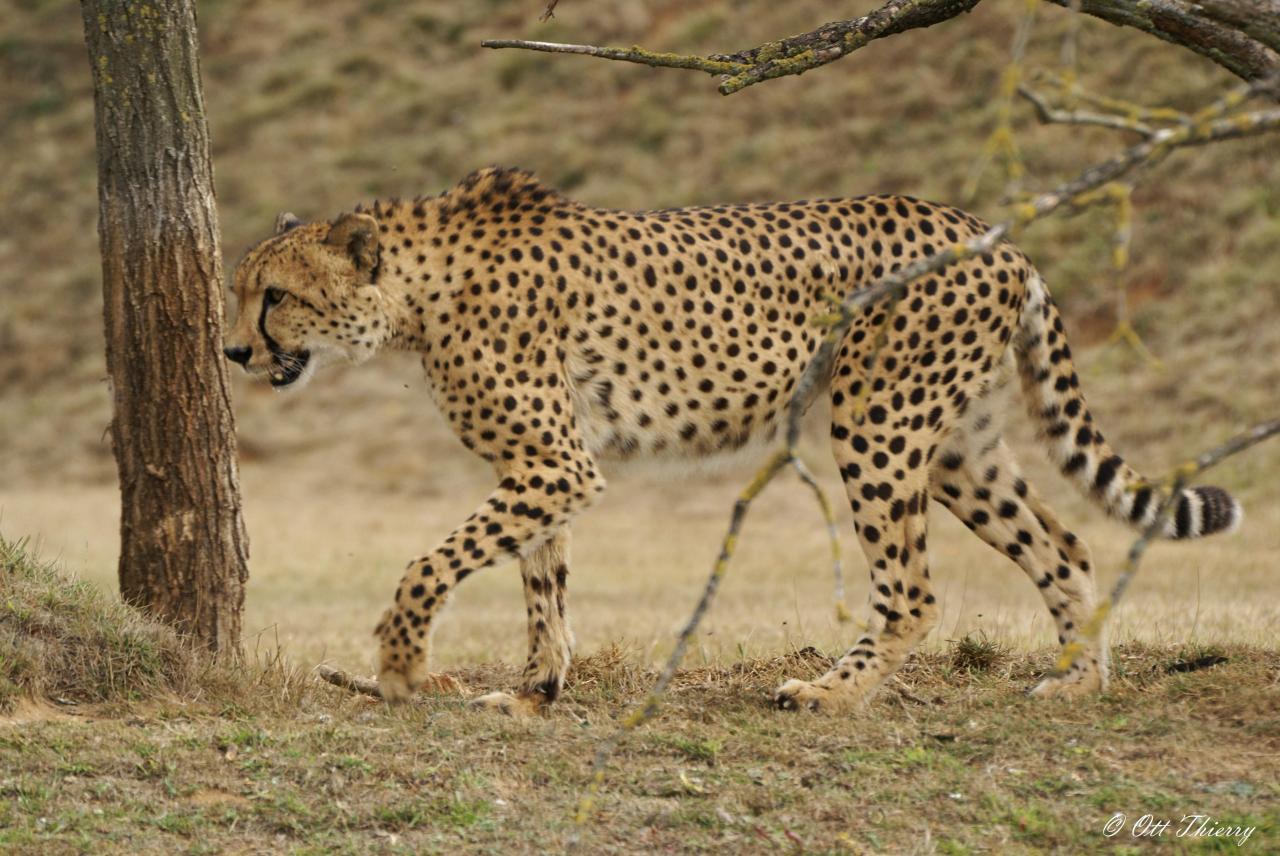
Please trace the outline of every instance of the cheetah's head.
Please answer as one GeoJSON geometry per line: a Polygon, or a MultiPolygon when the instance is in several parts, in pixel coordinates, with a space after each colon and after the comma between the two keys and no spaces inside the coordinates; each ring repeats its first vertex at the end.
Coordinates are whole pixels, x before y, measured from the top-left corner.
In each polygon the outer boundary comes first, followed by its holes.
{"type": "Polygon", "coordinates": [[[377,283],[380,265],[379,224],[369,213],[346,213],[333,222],[302,223],[290,213],[278,216],[274,234],[252,248],[236,269],[233,288],[238,301],[238,317],[226,340],[224,350],[228,358],[244,366],[250,374],[268,377],[273,387],[302,387],[319,366],[340,361],[363,362],[391,337],[392,331],[385,300],[377,283]]]}

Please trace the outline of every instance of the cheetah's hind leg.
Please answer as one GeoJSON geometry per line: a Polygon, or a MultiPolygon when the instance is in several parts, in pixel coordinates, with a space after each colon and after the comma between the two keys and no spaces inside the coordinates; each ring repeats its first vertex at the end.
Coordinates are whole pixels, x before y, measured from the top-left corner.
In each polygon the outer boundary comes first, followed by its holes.
{"type": "MultiPolygon", "coordinates": [[[[1096,600],[1091,554],[1083,541],[1064,526],[1022,474],[1013,454],[1002,438],[997,404],[987,395],[974,401],[963,421],[944,444],[931,480],[931,496],[991,547],[1017,564],[1037,587],[1056,626],[1058,643],[1063,646],[1076,641],[1094,611],[1096,600]]],[[[1066,675],[1045,677],[1029,692],[1038,697],[1075,697],[1103,691],[1107,683],[1107,647],[1105,639],[1083,639],[1084,651],[1066,675]]]]}
{"type": "MultiPolygon", "coordinates": [[[[789,680],[776,690],[774,701],[778,709],[835,712],[857,708],[867,701],[885,679],[892,675],[937,622],[938,607],[930,586],[927,547],[928,463],[933,457],[933,438],[930,432],[908,438],[874,427],[888,422],[891,411],[908,423],[918,410],[928,410],[929,404],[895,406],[894,390],[873,392],[868,399],[868,427],[860,426],[852,411],[857,388],[846,394],[837,388],[833,395],[832,446],[853,511],[857,532],[871,572],[871,615],[868,630],[827,673],[812,681],[789,680]]],[[[842,362],[854,359],[847,349],[841,355],[842,362]]]]}

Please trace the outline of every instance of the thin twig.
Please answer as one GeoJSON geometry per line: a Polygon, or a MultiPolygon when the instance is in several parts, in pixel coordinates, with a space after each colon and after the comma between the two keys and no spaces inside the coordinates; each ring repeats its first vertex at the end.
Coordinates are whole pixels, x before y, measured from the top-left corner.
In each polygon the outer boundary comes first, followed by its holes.
{"type": "Polygon", "coordinates": [[[1088,104],[1109,113],[1136,121],[1151,123],[1184,123],[1190,119],[1183,111],[1168,107],[1151,107],[1113,97],[1088,92],[1080,87],[1078,82],[1068,76],[1059,76],[1047,71],[1039,70],[1031,78],[1036,82],[1044,83],[1058,90],[1061,96],[1070,102],[1080,102],[1088,104]]]}
{"type": "Polygon", "coordinates": [[[1063,110],[1052,107],[1044,97],[1024,85],[1019,85],[1017,92],[1034,106],[1041,122],[1047,124],[1054,123],[1099,126],[1116,130],[1131,131],[1149,139],[1155,134],[1155,130],[1149,126],[1134,119],[1129,115],[1122,116],[1113,114],[1063,110]]]}
{"type": "Polygon", "coordinates": [[[792,458],[788,449],[774,455],[743,492],[735,503],[728,528],[711,575],[695,610],[677,638],[676,646],[645,701],[622,721],[620,726],[598,746],[593,762],[587,792],[578,805],[577,821],[582,824],[588,817],[599,789],[603,783],[605,769],[612,753],[625,735],[649,719],[656,713],[662,696],[673,677],[696,629],[711,603],[736,547],[743,522],[752,502],[779,471],[789,463],[792,458]]]}
{"type": "Polygon", "coordinates": [[[542,23],[554,18],[554,13],[559,0],[549,0],[544,10],[539,19],[542,23]]]}
{"type": "Polygon", "coordinates": [[[513,39],[482,40],[482,47],[495,49],[514,48],[536,51],[584,55],[657,67],[667,67],[702,71],[710,74],[731,75],[748,68],[744,64],[691,55],[655,52],[637,46],[622,48],[513,39]]]}
{"type": "Polygon", "coordinates": [[[1003,73],[995,104],[995,126],[985,142],[981,154],[971,169],[962,194],[962,199],[971,200],[976,196],[981,178],[997,156],[1002,156],[1006,173],[1006,190],[1016,194],[1025,171],[1012,126],[1013,103],[1017,88],[1023,78],[1025,52],[1035,20],[1039,0],[1025,0],[1023,13],[1014,34],[1010,55],[1010,60],[1003,73]]]}
{"type": "Polygon", "coordinates": [[[1129,311],[1127,290],[1122,276],[1128,265],[1132,232],[1132,185],[1117,181],[1103,186],[1076,200],[1072,206],[1072,210],[1082,210],[1101,199],[1114,207],[1116,224],[1112,237],[1112,272],[1115,279],[1113,288],[1116,304],[1116,327],[1106,344],[1124,343],[1128,345],[1153,368],[1160,368],[1164,365],[1147,346],[1132,324],[1129,311]]]}
{"type": "Polygon", "coordinates": [[[1064,76],[1074,84],[1078,74],[1078,37],[1080,25],[1080,13],[1082,0],[1067,0],[1067,7],[1069,15],[1060,50],[1060,63],[1064,69],[1064,76]]]}
{"type": "Polygon", "coordinates": [[[836,521],[832,505],[816,479],[801,459],[795,455],[793,448],[789,463],[804,484],[808,486],[815,497],[827,528],[833,571],[836,617],[842,624],[853,619],[847,605],[840,546],[836,521]]]}
{"type": "Polygon", "coordinates": [[[1237,435],[1221,445],[1205,452],[1183,466],[1181,473],[1187,478],[1191,478],[1216,465],[1226,458],[1234,455],[1280,432],[1280,418],[1267,422],[1261,423],[1237,435]]]}

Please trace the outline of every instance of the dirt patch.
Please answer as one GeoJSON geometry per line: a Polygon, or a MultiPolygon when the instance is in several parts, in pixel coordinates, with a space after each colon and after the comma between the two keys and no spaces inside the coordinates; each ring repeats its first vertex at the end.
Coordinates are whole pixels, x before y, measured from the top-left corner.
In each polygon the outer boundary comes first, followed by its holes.
{"type": "Polygon", "coordinates": [[[15,701],[7,712],[0,716],[0,728],[20,726],[43,722],[75,720],[77,717],[49,702],[44,700],[29,698],[20,698],[15,701]]]}

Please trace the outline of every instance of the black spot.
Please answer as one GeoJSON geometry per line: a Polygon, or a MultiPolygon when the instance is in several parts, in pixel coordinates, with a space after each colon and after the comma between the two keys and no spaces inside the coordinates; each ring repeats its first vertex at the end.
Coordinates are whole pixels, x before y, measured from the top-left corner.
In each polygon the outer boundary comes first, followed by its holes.
{"type": "Polygon", "coordinates": [[[1123,461],[1120,457],[1114,455],[1102,461],[1099,466],[1095,479],[1094,486],[1096,490],[1103,491],[1113,480],[1117,472],[1123,461]]]}
{"type": "Polygon", "coordinates": [[[1148,487],[1143,487],[1135,492],[1133,504],[1129,516],[1131,521],[1136,523],[1142,521],[1152,498],[1152,489],[1148,487]]]}

